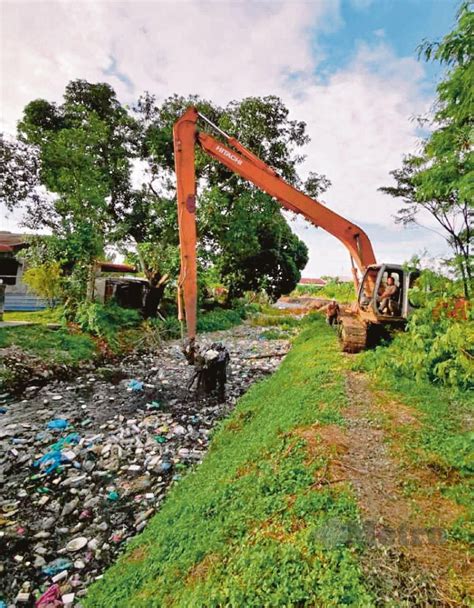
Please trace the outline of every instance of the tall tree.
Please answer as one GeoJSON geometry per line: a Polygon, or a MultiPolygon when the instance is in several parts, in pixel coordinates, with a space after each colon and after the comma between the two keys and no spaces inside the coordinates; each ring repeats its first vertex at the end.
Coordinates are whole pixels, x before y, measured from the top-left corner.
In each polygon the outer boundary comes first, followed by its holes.
{"type": "MultiPolygon", "coordinates": [[[[269,196],[259,191],[251,184],[197,149],[196,158],[196,172],[200,193],[198,200],[198,229],[200,237],[199,261],[202,267],[215,266],[223,283],[228,287],[230,296],[240,295],[244,290],[263,289],[273,298],[294,288],[307,261],[307,247],[293,234],[281,212],[281,207],[269,196]]],[[[308,141],[305,122],[289,120],[288,111],[279,98],[272,96],[261,98],[247,98],[239,102],[234,101],[224,108],[215,106],[210,102],[194,96],[188,98],[175,96],[169,98],[156,110],[154,118],[150,120],[153,104],[149,97],[141,99],[141,108],[147,111],[150,156],[162,161],[156,175],[161,172],[161,180],[156,181],[166,188],[167,181],[163,177],[163,168],[167,165],[174,188],[174,169],[172,149],[172,126],[189,105],[194,105],[221,129],[238,138],[240,142],[277,170],[291,183],[306,190],[312,197],[321,194],[331,183],[324,177],[312,172],[304,185],[298,176],[297,167],[304,157],[295,152],[308,141]]]]}
{"type": "Polygon", "coordinates": [[[468,2],[464,2],[459,9],[455,28],[439,42],[424,42],[419,49],[426,60],[436,60],[446,67],[445,76],[438,86],[435,111],[432,121],[432,132],[424,142],[421,154],[406,156],[402,168],[391,172],[397,185],[380,188],[386,193],[403,199],[404,205],[397,214],[397,221],[404,224],[416,223],[421,210],[428,211],[441,228],[446,240],[454,254],[451,263],[462,280],[466,297],[470,295],[472,289],[473,267],[471,250],[473,237],[472,214],[474,195],[474,163],[472,135],[474,126],[474,15],[468,2]]]}
{"type": "Polygon", "coordinates": [[[30,228],[48,228],[63,245],[63,261],[71,265],[84,294],[86,287],[87,267],[92,268],[92,262],[104,252],[104,248],[110,241],[116,222],[127,207],[130,194],[130,159],[133,155],[132,137],[133,121],[117,99],[114,90],[107,84],[91,84],[82,80],[69,82],[65,90],[62,104],[58,105],[41,99],[33,101],[26,106],[18,128],[21,143],[37,151],[39,160],[38,167],[39,180],[51,195],[26,201],[25,225],[30,228]]]}
{"type": "Polygon", "coordinates": [[[0,198],[9,210],[13,210],[19,203],[25,205],[28,216],[33,217],[36,209],[41,203],[45,194],[42,190],[39,172],[40,162],[38,148],[7,137],[0,133],[0,198]]]}
{"type": "MultiPolygon", "coordinates": [[[[24,221],[31,228],[48,228],[55,234],[49,242],[67,263],[84,268],[110,244],[118,245],[140,265],[153,287],[148,308],[151,315],[161,296],[166,275],[176,276],[179,262],[172,128],[176,120],[191,103],[222,128],[232,134],[292,183],[315,195],[325,190],[330,183],[325,177],[313,173],[303,185],[296,170],[303,159],[297,150],[308,141],[305,123],[291,120],[287,109],[278,97],[248,98],[223,108],[196,96],[184,97],[172,96],[159,105],[152,95],[144,94],[132,109],[123,108],[110,85],[72,81],[66,88],[62,104],[57,105],[44,100],[36,100],[27,105],[19,125],[20,143],[7,150],[13,175],[19,178],[18,166],[27,167],[27,152],[32,149],[36,160],[22,176],[24,193],[16,199],[10,183],[10,205],[17,205],[22,198],[28,212],[24,221]],[[34,197],[39,183],[51,194],[42,198],[34,197]]],[[[199,262],[203,269],[214,267],[231,295],[238,295],[248,289],[265,289],[273,298],[293,288],[307,260],[307,247],[291,232],[277,202],[197,149],[196,170],[200,193],[198,223],[200,237],[199,262]]]]}

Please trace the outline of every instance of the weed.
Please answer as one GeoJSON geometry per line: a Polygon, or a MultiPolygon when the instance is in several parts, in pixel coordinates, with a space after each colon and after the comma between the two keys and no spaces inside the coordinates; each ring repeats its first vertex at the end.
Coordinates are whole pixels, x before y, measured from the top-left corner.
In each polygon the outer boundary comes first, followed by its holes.
{"type": "Polygon", "coordinates": [[[140,314],[137,310],[123,308],[113,302],[109,303],[105,305],[97,302],[84,302],[79,305],[74,315],[74,320],[82,330],[98,337],[105,339],[114,350],[118,350],[119,344],[117,335],[119,330],[129,328],[138,325],[141,318],[140,314]]]}
{"type": "Polygon", "coordinates": [[[282,330],[287,330],[298,327],[302,321],[294,316],[284,315],[278,315],[258,314],[251,319],[250,322],[251,325],[261,327],[278,327],[282,330]]]}
{"type": "Polygon", "coordinates": [[[289,338],[291,334],[287,331],[282,331],[275,329],[270,329],[266,331],[265,331],[260,334],[260,338],[262,338],[268,340],[280,340],[287,339],[289,338]]]}
{"type": "Polygon", "coordinates": [[[15,345],[34,355],[40,356],[44,359],[57,363],[73,364],[78,362],[92,359],[96,353],[96,348],[94,342],[89,336],[69,333],[68,329],[51,330],[37,325],[6,328],[0,328],[0,348],[15,345]]]}
{"type": "Polygon", "coordinates": [[[198,332],[210,332],[229,329],[234,326],[240,324],[246,317],[246,311],[244,307],[241,307],[233,309],[216,309],[198,316],[197,327],[198,332]]]}
{"type": "Polygon", "coordinates": [[[355,301],[356,297],[353,282],[342,282],[331,280],[333,281],[328,281],[326,285],[322,287],[311,285],[298,285],[292,295],[305,296],[303,295],[328,299],[334,299],[340,302],[347,303],[355,301]]]}

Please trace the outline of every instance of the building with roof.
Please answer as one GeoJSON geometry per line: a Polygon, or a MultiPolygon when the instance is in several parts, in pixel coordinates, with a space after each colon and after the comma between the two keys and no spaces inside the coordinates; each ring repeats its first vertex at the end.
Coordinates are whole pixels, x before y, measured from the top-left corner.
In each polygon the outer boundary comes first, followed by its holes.
{"type": "MultiPolygon", "coordinates": [[[[32,293],[23,281],[23,274],[26,266],[17,254],[29,246],[28,235],[16,234],[10,232],[0,231],[0,281],[3,286],[1,290],[5,292],[4,299],[4,311],[33,311],[47,308],[47,301],[32,293]]],[[[141,309],[149,282],[143,278],[116,275],[133,274],[137,272],[136,268],[127,264],[114,263],[106,261],[98,261],[95,265],[94,273],[95,279],[92,285],[93,293],[89,295],[103,303],[113,298],[122,306],[141,309]]]]}
{"type": "Polygon", "coordinates": [[[22,279],[24,268],[24,264],[18,257],[19,252],[28,247],[28,235],[12,233],[4,231],[0,231],[0,280],[5,287],[5,292],[4,309],[7,311],[31,311],[43,309],[47,305],[46,301],[31,293],[22,279]]]}
{"type": "Polygon", "coordinates": [[[301,278],[298,284],[301,285],[312,285],[316,287],[324,287],[327,283],[324,279],[320,278],[301,278]]]}

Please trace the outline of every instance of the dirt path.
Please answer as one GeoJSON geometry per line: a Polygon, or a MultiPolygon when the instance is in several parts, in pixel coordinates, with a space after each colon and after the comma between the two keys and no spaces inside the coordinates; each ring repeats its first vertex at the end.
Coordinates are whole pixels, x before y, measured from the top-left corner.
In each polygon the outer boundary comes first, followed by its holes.
{"type": "Polygon", "coordinates": [[[468,606],[467,589],[473,590],[473,580],[469,578],[469,558],[463,547],[445,539],[444,529],[462,513],[462,508],[440,495],[434,474],[412,468],[399,459],[390,441],[404,425],[421,425],[416,413],[403,405],[390,401],[384,396],[370,389],[366,375],[349,372],[346,381],[346,391],[351,404],[344,412],[348,428],[337,438],[339,458],[334,461],[333,478],[350,481],[356,493],[363,519],[360,532],[367,547],[364,559],[364,569],[370,585],[382,605],[413,606],[468,606]],[[412,495],[403,492],[407,479],[421,491],[412,495]],[[422,490],[431,488],[429,501],[422,490]],[[397,603],[386,603],[390,597],[397,603]]]}

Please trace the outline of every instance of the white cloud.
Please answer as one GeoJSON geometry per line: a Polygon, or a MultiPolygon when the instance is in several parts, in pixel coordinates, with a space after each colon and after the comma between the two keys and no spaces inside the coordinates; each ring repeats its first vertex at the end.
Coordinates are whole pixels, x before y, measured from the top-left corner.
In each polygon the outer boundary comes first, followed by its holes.
{"type": "Polygon", "coordinates": [[[11,129],[25,104],[36,96],[59,100],[65,85],[71,79],[80,77],[91,80],[107,79],[116,89],[122,99],[131,99],[146,89],[165,97],[172,92],[182,93],[198,92],[219,102],[269,91],[280,85],[287,73],[293,71],[310,72],[314,65],[310,44],[311,28],[317,25],[325,29],[337,15],[337,3],[330,0],[297,3],[257,2],[202,2],[195,0],[184,2],[19,2],[2,2],[2,58],[4,125],[11,129]],[[113,57],[117,69],[134,83],[134,92],[115,76],[104,77],[104,73],[110,66],[113,57]]]}
{"type": "Polygon", "coordinates": [[[413,149],[416,145],[415,126],[410,120],[411,116],[426,109],[427,101],[420,93],[420,84],[423,74],[420,65],[413,59],[397,59],[386,45],[378,43],[374,48],[362,44],[352,61],[344,70],[334,73],[326,83],[314,83],[307,87],[303,100],[294,104],[294,113],[305,118],[312,140],[308,148],[307,168],[328,174],[334,185],[325,197],[336,211],[363,222],[392,223],[391,216],[398,206],[376,189],[390,182],[389,171],[399,166],[403,154],[413,149]]]}
{"type": "MultiPolygon", "coordinates": [[[[67,81],[77,78],[110,82],[124,102],[131,102],[145,89],[163,98],[172,93],[198,93],[219,103],[252,95],[279,94],[291,110],[293,118],[306,120],[312,141],[306,150],[308,157],[304,169],[327,174],[334,184],[325,197],[332,208],[357,222],[388,225],[398,205],[376,190],[389,180],[388,172],[400,165],[402,155],[415,145],[415,126],[408,119],[426,108],[427,100],[423,95],[423,70],[413,59],[397,57],[380,36],[360,46],[350,63],[323,81],[317,71],[325,55],[317,45],[318,33],[336,28],[341,24],[339,4],[336,0],[319,0],[312,2],[205,2],[197,0],[174,2],[66,2],[12,2],[3,0],[2,5],[2,54],[1,61],[3,128],[12,131],[25,104],[38,96],[59,102],[67,81]]],[[[325,273],[324,265],[347,265],[347,253],[332,240],[335,245],[331,263],[327,257],[318,274],[325,273]]],[[[297,228],[317,257],[322,232],[297,228]]],[[[14,219],[1,221],[2,229],[16,225],[14,219]]],[[[368,0],[352,0],[363,8],[368,0]]],[[[375,236],[375,250],[381,245],[375,236]]]]}

